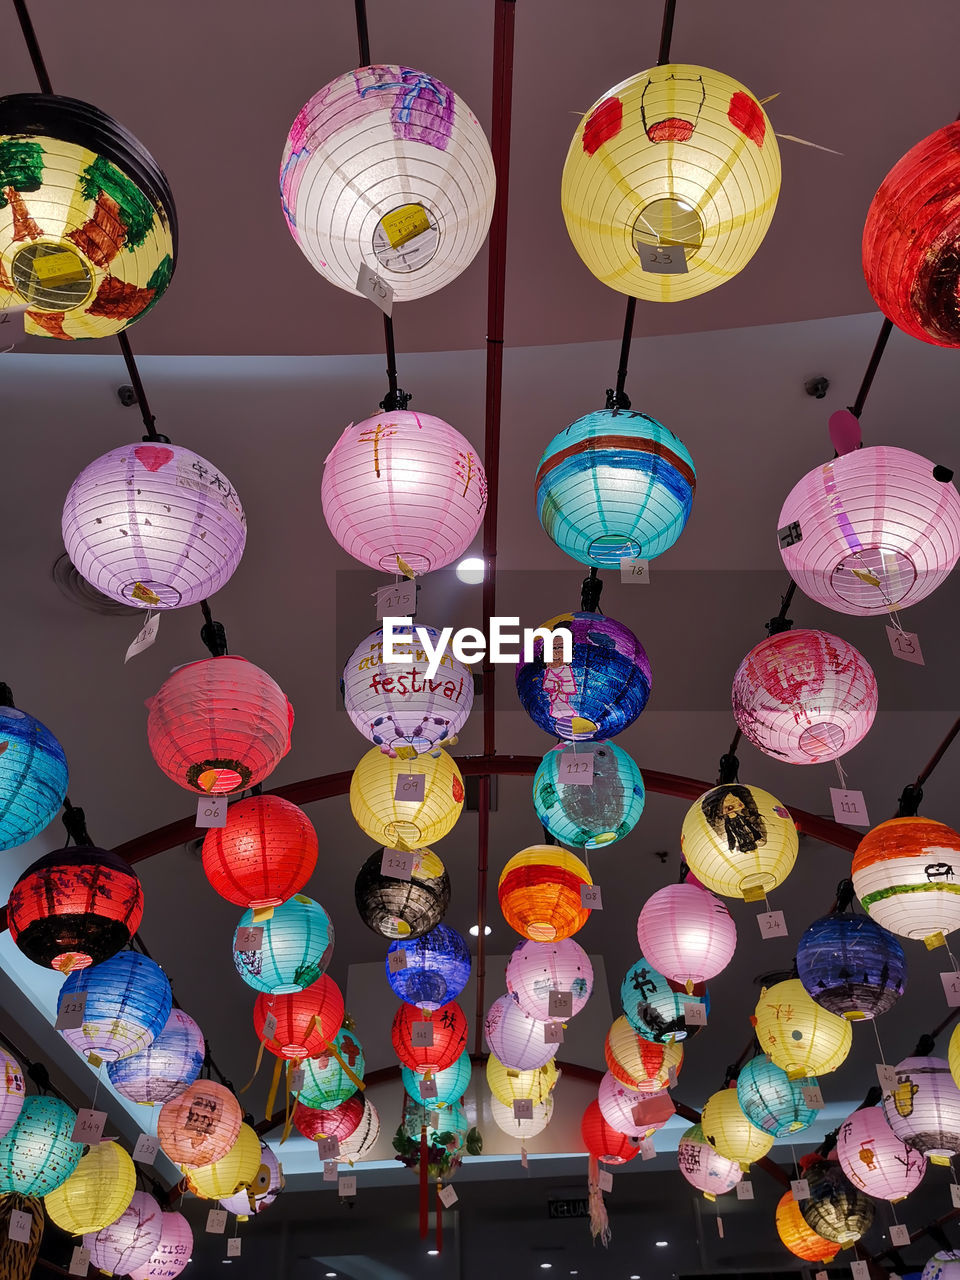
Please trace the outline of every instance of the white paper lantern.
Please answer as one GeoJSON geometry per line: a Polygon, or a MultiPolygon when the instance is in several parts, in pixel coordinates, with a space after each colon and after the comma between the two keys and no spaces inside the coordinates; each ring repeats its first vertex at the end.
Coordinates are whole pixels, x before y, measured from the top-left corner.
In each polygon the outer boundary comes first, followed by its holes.
{"type": "Polygon", "coordinates": [[[947,1062],[939,1058],[918,1056],[905,1059],[896,1066],[897,1086],[883,1095],[883,1111],[893,1133],[908,1146],[928,1157],[951,1157],[960,1152],[960,1090],[954,1082],[947,1062]]]}
{"type": "Polygon", "coordinates": [[[921,1274],[921,1280],[960,1280],[960,1251],[939,1251],[929,1259],[925,1265],[921,1274]]]}
{"type": "Polygon", "coordinates": [[[83,1235],[83,1245],[90,1250],[92,1265],[109,1274],[125,1275],[145,1265],[151,1257],[161,1238],[163,1216],[158,1202],[146,1192],[136,1191],[129,1206],[114,1223],[94,1233],[83,1235]]]}
{"type": "Polygon", "coordinates": [[[489,1049],[508,1070],[525,1071],[541,1067],[556,1056],[558,1044],[545,1042],[545,1031],[548,1024],[530,1017],[521,1009],[514,996],[507,994],[494,1001],[486,1015],[484,1030],[489,1049]]]}
{"type": "Polygon", "coordinates": [[[571,994],[572,1011],[567,1017],[575,1016],[589,1000],[593,987],[593,968],[588,955],[573,938],[551,942],[522,941],[514,950],[506,966],[506,987],[524,1012],[531,1017],[543,1021],[565,1020],[551,1016],[548,1005],[551,992],[562,992],[571,994]]]}
{"type": "Polygon", "coordinates": [[[836,1150],[839,1162],[848,1179],[869,1196],[895,1202],[902,1200],[920,1184],[926,1171],[927,1161],[921,1153],[909,1147],[894,1134],[880,1107],[865,1107],[856,1111],[839,1127],[836,1150]]]}
{"type": "Polygon", "coordinates": [[[553,1113],[554,1101],[552,1096],[548,1095],[543,1103],[534,1103],[532,1117],[528,1119],[518,1119],[514,1114],[513,1106],[504,1104],[492,1095],[490,1101],[492,1116],[499,1129],[508,1136],[523,1141],[535,1137],[544,1131],[549,1123],[553,1113]]]}
{"type": "Polygon", "coordinates": [[[339,1156],[341,1160],[346,1160],[351,1164],[368,1156],[372,1151],[379,1137],[381,1125],[378,1111],[369,1098],[365,1098],[363,1115],[357,1129],[347,1137],[340,1139],[339,1156]]]}
{"type": "Polygon", "coordinates": [[[675,1114],[675,1108],[667,1089],[652,1094],[635,1091],[607,1071],[601,1079],[598,1094],[600,1110],[605,1121],[616,1131],[629,1137],[643,1138],[663,1125],[675,1114]],[[637,1106],[642,1107],[639,1121],[635,1118],[634,1111],[637,1106]]]}

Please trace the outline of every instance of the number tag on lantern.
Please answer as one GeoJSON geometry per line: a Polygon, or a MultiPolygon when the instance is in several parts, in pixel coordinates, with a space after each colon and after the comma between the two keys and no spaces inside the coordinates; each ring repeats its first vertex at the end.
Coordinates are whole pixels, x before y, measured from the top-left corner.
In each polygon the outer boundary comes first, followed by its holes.
{"type": "Polygon", "coordinates": [[[364,264],[360,267],[356,286],[357,292],[369,299],[388,316],[392,316],[392,309],[394,294],[392,287],[380,278],[377,272],[364,264]]]}
{"type": "Polygon", "coordinates": [[[338,1182],[339,1176],[338,1160],[326,1160],[323,1164],[323,1182],[338,1182]]]}
{"type": "Polygon", "coordinates": [[[236,930],[235,950],[239,952],[259,952],[262,948],[264,931],[263,926],[241,926],[236,930]]]}
{"type": "Polygon", "coordinates": [[[85,1143],[96,1146],[101,1141],[107,1117],[106,1112],[85,1108],[78,1110],[76,1120],[71,1137],[72,1142],[85,1143]]]}
{"type": "Polygon", "coordinates": [[[960,973],[956,972],[941,973],[940,978],[943,985],[947,1003],[949,1007],[956,1007],[960,1006],[960,973]]]}
{"type": "Polygon", "coordinates": [[[395,789],[394,801],[415,802],[423,802],[425,793],[425,773],[398,775],[395,789]]]}
{"type": "Polygon", "coordinates": [[[329,1160],[339,1156],[339,1139],[336,1137],[321,1137],[317,1142],[319,1157],[324,1160],[329,1160]]]}
{"type": "Polygon", "coordinates": [[[772,938],[788,936],[784,915],[783,911],[771,911],[763,913],[759,913],[757,917],[758,926],[762,936],[766,940],[772,938]]]}
{"type": "Polygon", "coordinates": [[[226,826],[227,818],[227,796],[204,795],[198,799],[195,827],[200,828],[222,828],[226,826]]]}
{"type": "Polygon", "coordinates": [[[950,1186],[952,1205],[956,1208],[960,1208],[960,1186],[956,1183],[951,1183],[950,1186]]]}
{"type": "Polygon", "coordinates": [[[0,354],[7,353],[24,340],[25,336],[25,313],[28,306],[13,306],[0,309],[0,354]]]}
{"type": "Polygon", "coordinates": [[[513,1110],[514,1118],[518,1120],[533,1120],[533,1101],[529,1098],[513,1099],[513,1110]]]}
{"type": "Polygon", "coordinates": [[[241,1254],[241,1240],[239,1236],[234,1236],[227,1239],[227,1257],[239,1257],[241,1254]]]}
{"type": "Polygon", "coordinates": [[[586,751],[578,753],[573,751],[566,751],[561,754],[557,777],[559,782],[568,785],[593,786],[594,758],[592,751],[586,751]]]}
{"type": "Polygon", "coordinates": [[[573,996],[571,991],[550,990],[548,994],[548,1017],[553,1018],[569,1018],[573,1016],[573,1010],[572,1006],[573,996]]]}
{"type": "Polygon", "coordinates": [[[520,1155],[522,1168],[528,1169],[528,1154],[525,1147],[521,1146],[520,1155]]]}
{"type": "Polygon", "coordinates": [[[559,1044],[564,1042],[564,1032],[563,1025],[560,1021],[544,1022],[544,1044],[559,1044]]]}
{"type": "Polygon", "coordinates": [[[388,968],[391,973],[396,973],[405,970],[408,966],[406,952],[404,948],[401,947],[397,949],[389,952],[387,958],[388,968]]]}
{"type": "Polygon", "coordinates": [[[919,665],[925,665],[919,641],[917,634],[904,631],[888,624],[885,628],[890,646],[894,656],[902,660],[919,665]]]}
{"type": "Polygon", "coordinates": [[[159,1149],[159,1139],[146,1133],[140,1133],[132,1153],[134,1161],[146,1165],[153,1165],[159,1149]]]}
{"type": "Polygon", "coordinates": [[[220,1209],[212,1209],[208,1212],[206,1224],[206,1233],[223,1234],[227,1224],[227,1211],[220,1209]]]}
{"type": "Polygon", "coordinates": [[[716,1223],[718,1235],[720,1239],[724,1239],[724,1230],[722,1218],[718,1215],[716,1219],[716,1223]]]}
{"type": "Polygon", "coordinates": [[[395,621],[399,618],[412,629],[417,607],[417,585],[415,581],[407,579],[401,582],[379,588],[375,592],[377,621],[383,621],[387,616],[395,621]]]}
{"type": "Polygon", "coordinates": [[[824,1101],[819,1086],[813,1085],[806,1085],[801,1087],[801,1092],[805,1106],[810,1109],[815,1110],[823,1109],[824,1105],[824,1101]]]}
{"type": "Polygon", "coordinates": [[[629,583],[646,585],[650,583],[649,560],[641,558],[621,558],[620,563],[620,577],[621,583],[629,583]]]}
{"type": "Polygon", "coordinates": [[[59,1007],[55,1026],[57,1030],[78,1029],[82,1027],[84,1021],[87,992],[83,991],[63,999],[59,1007]]]}
{"type": "Polygon", "coordinates": [[[160,613],[148,610],[146,622],[126,650],[124,664],[134,657],[153,645],[157,637],[160,620],[160,613]]]}
{"type": "Polygon", "coordinates": [[[276,1015],[269,1013],[265,1018],[263,1026],[263,1035],[266,1040],[272,1040],[275,1038],[278,1024],[276,1015]]]}
{"type": "Polygon", "coordinates": [[[905,1225],[899,1224],[892,1224],[889,1229],[890,1243],[896,1247],[910,1246],[911,1241],[909,1229],[905,1225]]]}
{"type": "Polygon", "coordinates": [[[411,879],[414,859],[413,853],[390,849],[385,849],[381,861],[381,874],[389,878],[408,881],[411,879]]]}
{"type": "Polygon", "coordinates": [[[797,1202],[808,1199],[810,1195],[809,1181],[805,1178],[790,1181],[790,1185],[792,1194],[797,1202]]]}
{"type": "Polygon", "coordinates": [[[885,1064],[877,1064],[876,1069],[878,1081],[884,1093],[892,1093],[897,1087],[898,1083],[898,1079],[895,1067],[885,1064]]]}
{"type": "Polygon", "coordinates": [[[645,1161],[656,1157],[656,1153],[654,1141],[652,1137],[647,1137],[640,1140],[639,1148],[641,1160],[645,1161]]]}
{"type": "Polygon", "coordinates": [[[643,272],[662,274],[678,274],[687,273],[688,269],[684,247],[680,245],[665,245],[653,246],[638,243],[637,248],[643,272]]]}
{"type": "Polygon", "coordinates": [[[600,1169],[598,1173],[598,1187],[601,1192],[612,1192],[613,1186],[613,1175],[608,1171],[600,1169]]]}
{"type": "Polygon", "coordinates": [[[413,1047],[432,1047],[434,1043],[434,1030],[432,1021],[417,1021],[412,1024],[411,1035],[411,1042],[413,1047]]]}
{"type": "Polygon", "coordinates": [[[438,1098],[438,1087],[435,1079],[432,1075],[430,1079],[421,1079],[419,1086],[421,1100],[428,1101],[438,1098]]]}
{"type": "Polygon", "coordinates": [[[851,1272],[852,1280],[870,1280],[870,1270],[868,1262],[860,1260],[851,1262],[851,1272]]]}
{"type": "Polygon", "coordinates": [[[592,910],[602,910],[602,897],[600,888],[596,885],[581,885],[581,905],[592,910]]]}
{"type": "Polygon", "coordinates": [[[344,1175],[339,1178],[338,1183],[338,1193],[341,1198],[355,1197],[357,1192],[357,1184],[356,1175],[344,1175]]]}
{"type": "Polygon", "coordinates": [[[303,1089],[305,1080],[305,1068],[299,1067],[290,1072],[289,1085],[291,1093],[298,1093],[303,1089]]]}
{"type": "Polygon", "coordinates": [[[684,1001],[684,1021],[687,1026],[707,1026],[707,1014],[705,1005],[698,1001],[684,1001]]]}
{"type": "Polygon", "coordinates": [[[815,1273],[814,1280],[830,1280],[829,1274],[826,1270],[822,1270],[815,1273]]]}
{"type": "Polygon", "coordinates": [[[738,1200],[754,1200],[754,1190],[751,1182],[746,1179],[742,1179],[736,1186],[736,1194],[738,1200]]]}
{"type": "Polygon", "coordinates": [[[86,1277],[88,1274],[88,1270],[91,1256],[90,1249],[83,1246],[75,1246],[72,1252],[71,1258],[68,1270],[68,1274],[86,1277]]]}
{"type": "Polygon", "coordinates": [[[870,826],[863,793],[859,791],[851,791],[835,788],[830,788],[831,801],[835,820],[839,823],[866,827],[870,826]]]}
{"type": "Polygon", "coordinates": [[[33,1216],[28,1211],[12,1210],[8,1230],[8,1239],[24,1243],[29,1243],[33,1220],[33,1216]]]}
{"type": "Polygon", "coordinates": [[[451,1185],[445,1185],[438,1193],[438,1197],[444,1207],[449,1208],[459,1199],[456,1191],[451,1185]]]}

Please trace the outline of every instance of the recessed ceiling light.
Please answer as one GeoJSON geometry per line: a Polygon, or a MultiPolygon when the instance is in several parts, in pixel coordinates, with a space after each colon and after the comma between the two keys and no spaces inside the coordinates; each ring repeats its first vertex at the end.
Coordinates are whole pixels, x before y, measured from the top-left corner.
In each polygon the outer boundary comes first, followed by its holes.
{"type": "Polygon", "coordinates": [[[484,579],[485,563],[481,557],[467,557],[458,564],[455,571],[459,580],[465,584],[476,585],[482,583],[484,579]]]}
{"type": "Polygon", "coordinates": [[[435,1249],[432,1249],[427,1251],[428,1256],[438,1256],[439,1251],[435,1249]]]}
{"type": "Polygon", "coordinates": [[[629,1280],[641,1280],[640,1276],[636,1274],[634,1274],[630,1276],[629,1280]]]}
{"type": "Polygon", "coordinates": [[[668,1241],[664,1240],[657,1240],[655,1243],[656,1247],[661,1248],[668,1246],[668,1241]]]}
{"type": "MultiPolygon", "coordinates": [[[[469,932],[471,936],[478,937],[479,935],[479,925],[477,924],[470,927],[469,932]]],[[[492,930],[489,925],[484,925],[484,936],[488,936],[491,934],[492,930]]]]}

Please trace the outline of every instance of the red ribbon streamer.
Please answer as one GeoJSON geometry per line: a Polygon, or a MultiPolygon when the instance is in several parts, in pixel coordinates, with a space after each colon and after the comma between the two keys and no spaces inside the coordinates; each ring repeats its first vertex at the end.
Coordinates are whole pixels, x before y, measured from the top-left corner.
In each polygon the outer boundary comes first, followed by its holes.
{"type": "Polygon", "coordinates": [[[428,1176],[427,1133],[425,1124],[421,1129],[420,1148],[420,1212],[419,1231],[421,1240],[428,1236],[429,1224],[428,1176]]]}

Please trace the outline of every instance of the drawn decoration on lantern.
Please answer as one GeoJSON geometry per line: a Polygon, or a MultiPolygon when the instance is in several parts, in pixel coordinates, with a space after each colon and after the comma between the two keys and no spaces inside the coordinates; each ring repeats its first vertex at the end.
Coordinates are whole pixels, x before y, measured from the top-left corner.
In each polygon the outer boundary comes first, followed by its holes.
{"type": "Polygon", "coordinates": [[[695,1124],[685,1131],[678,1144],[677,1159],[679,1171],[687,1182],[702,1193],[706,1199],[711,1200],[731,1190],[741,1181],[743,1174],[740,1164],[721,1155],[706,1141],[700,1124],[695,1124]]]}
{"type": "Polygon", "coordinates": [[[904,993],[907,969],[905,954],[897,938],[868,916],[834,912],[808,925],[798,944],[796,959],[798,975],[805,989],[817,1003],[831,1012],[851,1020],[872,1019],[889,1010],[904,993]]]}
{"type": "Polygon", "coordinates": [[[558,841],[576,848],[601,848],[621,839],[632,831],[643,812],[645,801],[645,789],[640,770],[627,752],[612,742],[597,742],[590,748],[593,772],[591,786],[575,785],[561,780],[561,761],[570,748],[561,743],[547,751],[535,774],[533,784],[533,800],[538,819],[558,841]]]}
{"type": "Polygon", "coordinates": [[[385,847],[408,851],[424,847],[443,837],[453,828],[461,813],[465,794],[460,770],[451,756],[438,748],[435,756],[423,755],[407,761],[386,757],[375,746],[361,758],[352,775],[350,789],[350,807],[355,820],[366,834],[385,847]],[[422,793],[411,787],[411,799],[404,799],[404,780],[421,775],[424,780],[422,793]]]}
{"type": "Polygon", "coordinates": [[[688,1039],[699,1032],[701,1023],[687,1023],[687,1007],[692,1004],[703,1005],[705,1017],[709,1012],[710,1000],[705,984],[696,984],[688,994],[684,986],[667,979],[642,958],[627,973],[620,987],[621,1004],[624,1014],[631,1026],[642,1038],[661,1044],[688,1039]]]}
{"type": "Polygon", "coordinates": [[[642,954],[669,980],[683,984],[691,994],[698,983],[703,983],[719,974],[731,960],[736,946],[736,927],[730,914],[722,902],[707,890],[690,883],[664,886],[651,896],[641,910],[637,924],[637,936],[642,954]]]}
{"type": "Polygon", "coordinates": [[[26,1095],[24,1074],[20,1065],[6,1050],[0,1047],[0,1119],[0,1139],[15,1125],[20,1114],[26,1095]]]}
{"type": "Polygon", "coordinates": [[[165,1025],[149,1046],[134,1055],[106,1064],[111,1085],[121,1095],[141,1104],[152,1105],[162,1104],[177,1096],[197,1079],[204,1062],[206,1049],[203,1034],[196,1022],[180,1008],[172,1008],[165,1025]]]}
{"type": "Polygon", "coordinates": [[[702,1110],[701,1127],[706,1141],[727,1159],[738,1161],[742,1166],[746,1166],[766,1155],[773,1145],[774,1135],[766,1130],[758,1128],[746,1116],[740,1104],[736,1087],[720,1089],[708,1099],[702,1110]]]}
{"type": "Polygon", "coordinates": [[[507,990],[526,1015],[540,1021],[567,1021],[581,1011],[592,994],[594,974],[589,955],[571,938],[551,942],[521,941],[514,949],[507,963],[505,977],[507,990]],[[570,994],[571,1011],[561,1018],[551,1012],[551,993],[570,994]]]}
{"type": "Polygon", "coordinates": [[[763,989],[755,1010],[755,1029],[760,1048],[793,1081],[827,1074],[838,1068],[848,1056],[852,1042],[852,1030],[850,1022],[827,1011],[812,999],[798,979],[788,979],[763,989]]]}
{"type": "Polygon", "coordinates": [[[499,878],[498,897],[500,908],[508,925],[524,937],[537,942],[552,942],[570,937],[580,929],[589,917],[591,910],[582,904],[582,888],[593,884],[589,870],[580,859],[560,847],[551,845],[533,845],[521,851],[508,860],[499,878]]]}
{"type": "Polygon", "coordinates": [[[657,1044],[637,1035],[624,1016],[620,1016],[612,1023],[605,1040],[604,1051],[607,1068],[615,1078],[635,1091],[649,1094],[661,1092],[679,1072],[682,1066],[684,1053],[683,1046],[678,1043],[657,1044]]]}
{"type": "Polygon", "coordinates": [[[129,1275],[148,1262],[161,1240],[163,1214],[155,1198],[144,1191],[136,1191],[128,1207],[116,1221],[94,1233],[83,1235],[84,1246],[90,1250],[91,1264],[108,1274],[129,1275]]]}
{"type": "Polygon", "coordinates": [[[872,1106],[856,1110],[840,1125],[836,1149],[839,1162],[849,1181],[869,1196],[897,1203],[910,1194],[922,1182],[927,1166],[926,1157],[900,1140],[893,1132],[880,1107],[872,1106]]]}
{"type": "Polygon", "coordinates": [[[191,1259],[193,1247],[193,1235],[189,1224],[181,1213],[173,1211],[163,1211],[160,1220],[160,1238],[149,1258],[128,1273],[131,1280],[174,1280],[185,1268],[191,1259]]]}
{"type": "Polygon", "coordinates": [[[392,942],[385,959],[386,976],[389,986],[400,999],[422,1009],[435,1010],[457,998],[469,980],[471,969],[470,953],[464,940],[456,931],[441,923],[429,932],[415,939],[403,939],[392,942]],[[401,951],[406,963],[398,969],[391,968],[391,959],[401,951]]]}
{"type": "Polygon", "coordinates": [[[841,1246],[837,1243],[820,1236],[811,1228],[804,1218],[792,1192],[788,1190],[778,1203],[775,1218],[776,1228],[782,1243],[795,1256],[807,1261],[827,1264],[835,1258],[841,1246]]]}
{"type": "Polygon", "coordinates": [[[379,1114],[376,1108],[368,1098],[364,1098],[364,1108],[361,1121],[353,1133],[339,1140],[339,1160],[346,1160],[351,1164],[371,1154],[379,1138],[381,1126],[379,1114]]]}
{"type": "Polygon", "coordinates": [[[376,851],[362,865],[355,882],[355,901],[359,915],[365,925],[380,936],[392,939],[421,937],[440,923],[450,901],[450,881],[441,859],[427,847],[412,852],[411,880],[397,880],[382,873],[383,850],[376,851]]]}
{"type": "Polygon", "coordinates": [[[32,1096],[25,1098],[16,1121],[0,1140],[0,1194],[14,1193],[29,1197],[45,1196],[62,1184],[74,1171],[84,1153],[85,1145],[71,1140],[78,1114],[58,1098],[46,1096],[32,1096]]]}
{"type": "Polygon", "coordinates": [[[183,1166],[182,1171],[185,1175],[188,1189],[199,1198],[216,1200],[236,1194],[241,1188],[251,1186],[256,1178],[261,1165],[261,1142],[253,1128],[244,1122],[240,1128],[237,1138],[229,1150],[219,1160],[203,1166],[183,1166]]]}
{"type": "Polygon", "coordinates": [[[848,1181],[840,1165],[824,1160],[815,1160],[803,1169],[810,1188],[810,1196],[800,1202],[800,1212],[809,1227],[821,1237],[846,1247],[856,1242],[871,1227],[874,1216],[874,1205],[870,1199],[848,1181]]]}
{"type": "Polygon", "coordinates": [[[960,1280],[960,1251],[942,1250],[934,1254],[926,1263],[920,1276],[920,1280],[960,1280]]]}
{"type": "Polygon", "coordinates": [[[513,995],[507,993],[493,1002],[487,1012],[484,1023],[484,1032],[488,1048],[508,1070],[529,1070],[539,1068],[556,1056],[559,1044],[546,1042],[545,1031],[546,1023],[530,1017],[520,1006],[513,995]]]}
{"type": "Polygon", "coordinates": [[[896,1066],[897,1086],[884,1092],[882,1102],[884,1115],[896,1137],[908,1146],[928,1158],[951,1157],[960,1152],[960,1093],[946,1061],[932,1056],[914,1056],[905,1059],[896,1066]]]}
{"type": "Polygon", "coordinates": [[[325,972],[333,956],[335,934],[332,920],[322,905],[303,894],[296,895],[273,909],[269,917],[256,924],[262,931],[258,947],[247,949],[247,935],[240,932],[255,926],[254,911],[249,908],[242,916],[234,935],[233,956],[236,970],[247,985],[260,992],[278,994],[301,991],[315,983],[325,972]]]}
{"type": "Polygon", "coordinates": [[[234,1195],[220,1198],[220,1207],[240,1217],[254,1216],[274,1202],[284,1186],[283,1174],[276,1156],[268,1145],[260,1141],[260,1164],[253,1182],[237,1191],[234,1195]]]}
{"type": "Polygon", "coordinates": [[[139,1053],[149,1046],[166,1025],[172,1006],[172,994],[169,982],[161,968],[146,956],[134,951],[121,951],[102,963],[73,971],[62,985],[57,1000],[58,1015],[66,1000],[81,994],[86,996],[82,1026],[73,1028],[62,1028],[59,1033],[79,1053],[85,1056],[93,1053],[107,1063],[139,1053]]]}
{"type": "Polygon", "coordinates": [[[68,780],[68,766],[62,746],[49,730],[38,720],[15,707],[10,687],[0,681],[0,796],[4,797],[0,817],[0,852],[25,843],[41,833],[58,813],[66,795],[68,780]]]}
{"type": "Polygon", "coordinates": [[[299,1102],[293,1111],[293,1124],[302,1135],[313,1141],[318,1141],[325,1138],[347,1139],[360,1127],[364,1112],[364,1102],[362,1093],[358,1091],[349,1098],[332,1109],[318,1109],[307,1107],[299,1102]]]}
{"type": "Polygon", "coordinates": [[[209,828],[204,838],[202,849],[203,870],[212,887],[220,896],[237,905],[253,909],[278,906],[302,890],[312,875],[317,863],[318,839],[313,825],[301,809],[276,795],[260,795],[246,798],[228,806],[225,826],[209,828]]]}
{"type": "Polygon", "coordinates": [[[329,1047],[324,1051],[305,1059],[301,1064],[304,1074],[304,1081],[297,1094],[298,1101],[312,1108],[330,1109],[345,1101],[356,1091],[365,1071],[365,1059],[361,1044],[353,1031],[344,1025],[329,1041],[329,1047]]]}
{"type": "Polygon", "coordinates": [[[235,1142],[242,1122],[242,1110],[234,1094],[218,1082],[200,1079],[196,1081],[180,1094],[162,1107],[158,1117],[157,1132],[161,1148],[173,1163],[194,1167],[214,1163],[227,1153],[235,1142]]]}
{"type": "Polygon", "coordinates": [[[917,816],[888,819],[870,831],[860,842],[855,852],[852,867],[853,885],[863,907],[879,925],[900,936],[911,938],[924,938],[939,932],[946,934],[960,926],[960,834],[942,823],[917,816]]]}
{"type": "Polygon", "coordinates": [[[790,814],[775,797],[758,787],[733,782],[718,785],[700,797],[686,813],[681,834],[681,850],[689,868],[705,888],[727,897],[738,897],[751,901],[770,892],[785,880],[795,864],[800,841],[790,814]]]}
{"type": "Polygon", "coordinates": [[[817,1113],[815,1109],[808,1107],[804,1099],[803,1087],[818,1085],[816,1079],[807,1077],[792,1081],[783,1069],[767,1059],[764,1053],[749,1060],[739,1072],[737,1080],[737,1098],[744,1115],[755,1127],[777,1138],[808,1128],[816,1119],[817,1113]]]}

